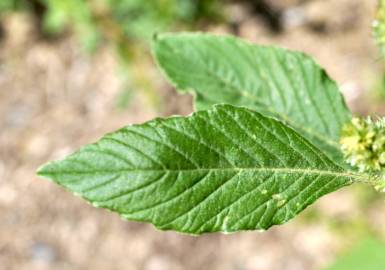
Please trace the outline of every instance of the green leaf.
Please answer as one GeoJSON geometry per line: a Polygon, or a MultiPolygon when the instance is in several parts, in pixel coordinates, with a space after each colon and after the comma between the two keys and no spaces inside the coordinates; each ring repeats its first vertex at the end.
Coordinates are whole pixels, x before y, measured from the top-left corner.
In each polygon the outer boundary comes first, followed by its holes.
{"type": "Polygon", "coordinates": [[[325,71],[311,58],[302,53],[285,50],[280,48],[254,45],[239,39],[228,36],[214,36],[206,34],[199,34],[184,33],[180,34],[164,34],[156,36],[153,46],[154,54],[159,65],[172,84],[181,91],[193,91],[196,95],[196,108],[205,109],[216,103],[226,103],[238,106],[244,106],[268,115],[278,117],[300,132],[307,139],[326,152],[328,156],[341,163],[342,157],[338,144],[339,136],[342,125],[351,119],[351,115],[335,82],[329,78],[325,71]]]}
{"type": "Polygon", "coordinates": [[[130,220],[150,222],[160,229],[169,229],[192,234],[200,234],[206,232],[233,232],[242,230],[266,229],[276,224],[283,224],[300,212],[319,197],[348,185],[362,176],[347,172],[331,161],[321,152],[293,130],[276,120],[264,116],[252,110],[225,105],[216,105],[211,110],[197,112],[188,117],[174,117],[167,119],[158,119],[139,125],[132,125],[107,135],[96,143],[86,146],[62,161],[50,163],[38,171],[39,175],[47,177],[88,200],[95,206],[109,209],[130,220]]]}

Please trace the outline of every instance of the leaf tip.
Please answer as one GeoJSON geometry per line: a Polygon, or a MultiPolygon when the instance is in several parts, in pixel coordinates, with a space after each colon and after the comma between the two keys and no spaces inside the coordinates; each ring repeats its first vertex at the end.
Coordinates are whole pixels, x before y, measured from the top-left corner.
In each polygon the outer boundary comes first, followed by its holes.
{"type": "Polygon", "coordinates": [[[41,176],[45,177],[44,176],[45,174],[45,170],[46,164],[44,164],[42,165],[36,169],[36,175],[41,176]]]}
{"type": "Polygon", "coordinates": [[[173,35],[172,34],[172,33],[163,32],[163,33],[158,32],[154,32],[152,36],[152,44],[154,47],[154,44],[163,40],[169,36],[173,35]]]}
{"type": "Polygon", "coordinates": [[[52,181],[53,180],[52,175],[50,171],[51,163],[53,162],[50,162],[46,163],[37,168],[36,173],[36,175],[44,179],[52,181]]]}

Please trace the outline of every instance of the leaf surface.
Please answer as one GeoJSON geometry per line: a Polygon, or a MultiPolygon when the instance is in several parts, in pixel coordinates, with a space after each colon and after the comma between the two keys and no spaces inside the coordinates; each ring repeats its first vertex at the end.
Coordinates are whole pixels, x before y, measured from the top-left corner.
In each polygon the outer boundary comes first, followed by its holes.
{"type": "Polygon", "coordinates": [[[156,36],[153,46],[154,55],[159,65],[171,83],[181,91],[194,91],[196,98],[196,108],[201,109],[207,109],[213,104],[224,103],[251,108],[264,114],[276,117],[284,121],[297,130],[305,137],[325,152],[331,158],[343,164],[338,142],[342,125],[351,119],[351,115],[336,84],[313,59],[302,53],[269,46],[258,46],[230,36],[218,36],[196,33],[184,33],[180,34],[164,34],[156,36]]]}
{"type": "Polygon", "coordinates": [[[107,135],[96,143],[88,145],[61,161],[49,163],[38,171],[39,175],[49,178],[86,199],[96,206],[106,208],[118,213],[126,219],[153,223],[158,228],[193,234],[200,234],[206,232],[233,232],[241,230],[267,229],[273,225],[285,223],[320,197],[350,184],[361,176],[346,172],[296,132],[279,121],[264,116],[254,111],[229,105],[216,105],[211,110],[198,112],[186,117],[174,117],[166,119],[156,119],[140,125],[129,126],[107,135]]]}

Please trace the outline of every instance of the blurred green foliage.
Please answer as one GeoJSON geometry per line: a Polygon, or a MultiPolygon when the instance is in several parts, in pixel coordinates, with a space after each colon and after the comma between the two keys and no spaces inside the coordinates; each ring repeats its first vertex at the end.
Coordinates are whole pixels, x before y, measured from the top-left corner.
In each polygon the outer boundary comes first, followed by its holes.
{"type": "Polygon", "coordinates": [[[383,55],[385,55],[385,0],[379,0],[378,8],[375,21],[373,23],[373,29],[374,35],[380,48],[383,55]]]}
{"type": "Polygon", "coordinates": [[[195,24],[201,19],[218,19],[220,7],[218,0],[153,0],[149,1],[137,0],[65,0],[38,0],[43,2],[47,7],[47,11],[44,21],[45,30],[51,33],[58,33],[63,32],[66,28],[70,28],[74,29],[81,39],[86,49],[90,50],[95,49],[101,38],[111,39],[121,46],[123,41],[137,41],[148,40],[155,33],[161,31],[169,30],[180,25],[187,27],[195,24]]]}
{"type": "Polygon", "coordinates": [[[28,0],[1,0],[0,3],[0,13],[2,12],[20,10],[27,8],[29,5],[29,4],[28,0]]]}
{"type": "Polygon", "coordinates": [[[31,7],[37,3],[45,6],[47,12],[44,16],[45,26],[45,30],[55,33],[59,33],[68,27],[72,27],[81,34],[85,34],[88,36],[95,36],[95,32],[102,31],[99,24],[106,19],[112,20],[121,27],[123,34],[130,38],[135,38],[139,39],[151,37],[153,33],[166,30],[177,24],[193,25],[202,19],[213,20],[220,19],[222,3],[218,0],[151,0],[149,1],[137,0],[36,0],[0,0],[0,12],[20,10],[27,10],[31,11],[31,7]]]}
{"type": "Polygon", "coordinates": [[[381,241],[371,236],[363,239],[350,250],[345,254],[339,258],[332,265],[325,270],[383,270],[385,263],[385,244],[381,241]]]}
{"type": "Polygon", "coordinates": [[[51,34],[58,34],[62,32],[67,28],[72,28],[82,41],[84,48],[88,51],[92,51],[97,47],[102,35],[94,18],[91,7],[87,1],[79,0],[67,0],[63,1],[59,0],[40,0],[45,4],[47,9],[44,18],[44,32],[51,34]]]}
{"type": "MultiPolygon", "coordinates": [[[[376,41],[381,53],[384,58],[385,56],[385,0],[378,0],[378,8],[376,14],[375,20],[373,22],[373,35],[376,41]]],[[[382,74],[374,74],[372,81],[373,81],[372,85],[370,90],[372,95],[370,96],[371,100],[373,106],[377,105],[382,106],[382,102],[385,100],[385,73],[382,69],[382,74]]]]}
{"type": "Polygon", "coordinates": [[[219,8],[218,1],[212,0],[202,0],[198,1],[190,0],[155,0],[151,1],[135,0],[105,0],[110,8],[111,6],[111,14],[123,28],[124,33],[128,36],[138,38],[150,38],[154,32],[166,30],[175,21],[189,23],[193,23],[202,18],[211,18],[217,16],[216,12],[219,8]]]}
{"type": "Polygon", "coordinates": [[[159,105],[159,99],[154,91],[156,86],[152,85],[150,78],[146,78],[146,68],[151,69],[151,62],[148,51],[150,41],[152,36],[158,32],[176,30],[195,30],[201,28],[202,24],[215,21],[219,21],[223,19],[222,13],[223,1],[217,0],[0,0],[0,15],[6,12],[19,11],[23,10],[32,13],[36,13],[36,6],[43,7],[44,12],[35,15],[40,16],[42,31],[45,35],[58,36],[69,31],[73,32],[77,37],[83,49],[89,53],[94,52],[101,43],[106,44],[114,49],[120,66],[118,73],[122,79],[122,92],[118,97],[117,105],[124,107],[131,99],[132,94],[127,94],[133,90],[142,90],[153,105],[159,105]],[[141,72],[133,71],[139,63],[141,72]],[[144,66],[146,61],[150,65],[144,66]]]}

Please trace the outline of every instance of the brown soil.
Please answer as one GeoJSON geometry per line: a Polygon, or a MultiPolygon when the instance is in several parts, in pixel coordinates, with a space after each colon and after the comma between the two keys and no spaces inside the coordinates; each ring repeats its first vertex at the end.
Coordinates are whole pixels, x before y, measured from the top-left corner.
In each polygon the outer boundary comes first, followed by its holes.
{"type": "MultiPolygon", "coordinates": [[[[213,234],[200,237],[192,237],[170,232],[159,232],[150,225],[123,221],[115,214],[93,207],[54,184],[37,178],[34,173],[37,167],[46,161],[64,156],[83,144],[94,141],[103,134],[130,123],[139,123],[160,115],[191,112],[191,98],[176,95],[166,84],[155,71],[148,71],[157,84],[164,104],[161,110],[153,109],[141,95],[137,95],[129,108],[125,110],[118,110],[115,104],[119,89],[119,80],[116,74],[116,61],[108,48],[102,48],[92,57],[79,51],[76,41],[71,37],[49,42],[37,38],[29,17],[22,15],[12,15],[4,19],[6,35],[0,46],[0,270],[71,269],[112,269],[175,270],[179,269],[264,270],[301,270],[318,269],[332,261],[340,247],[340,240],[329,228],[327,219],[356,215],[356,200],[350,188],[324,198],[311,208],[319,210],[325,218],[317,222],[305,222],[300,218],[284,226],[274,228],[265,233],[247,232],[229,235],[213,234]]],[[[350,105],[358,112],[381,112],[383,107],[371,107],[367,105],[370,100],[367,94],[383,71],[380,56],[371,37],[370,27],[375,8],[375,0],[322,0],[308,2],[295,8],[296,1],[286,1],[284,32],[274,35],[261,19],[252,15],[244,6],[236,5],[229,7],[229,13],[235,17],[240,15],[239,35],[258,43],[273,44],[307,52],[315,57],[339,83],[350,105]]],[[[383,228],[385,221],[371,211],[370,216],[377,216],[368,221],[375,228],[383,228]]],[[[228,32],[226,25],[209,28],[216,32],[228,32]]]]}

